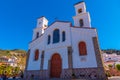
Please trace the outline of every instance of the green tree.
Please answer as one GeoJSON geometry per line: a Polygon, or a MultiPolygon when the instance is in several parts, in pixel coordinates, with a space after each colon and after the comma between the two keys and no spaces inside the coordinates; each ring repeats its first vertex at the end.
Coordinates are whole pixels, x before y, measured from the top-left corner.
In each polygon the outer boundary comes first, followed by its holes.
{"type": "Polygon", "coordinates": [[[14,70],[14,75],[18,75],[20,72],[20,68],[19,67],[15,67],[14,70]]]}
{"type": "Polygon", "coordinates": [[[4,66],[2,64],[0,67],[0,75],[2,75],[4,71],[4,66]]]}
{"type": "Polygon", "coordinates": [[[6,52],[7,54],[11,52],[9,51],[8,49],[6,52]]]}
{"type": "Polygon", "coordinates": [[[111,77],[111,76],[110,72],[106,72],[107,77],[111,77]]]}
{"type": "Polygon", "coordinates": [[[12,74],[12,71],[13,67],[8,65],[7,67],[6,65],[5,72],[6,70],[6,75],[9,76],[13,75],[12,74]]]}
{"type": "Polygon", "coordinates": [[[1,74],[4,74],[6,71],[6,64],[2,64],[4,65],[1,65],[1,74]]]}
{"type": "Polygon", "coordinates": [[[19,75],[20,71],[20,68],[18,67],[13,67],[9,65],[3,64],[4,65],[0,65],[0,75],[5,74],[8,76],[14,76],[19,75]]]}
{"type": "Polygon", "coordinates": [[[120,64],[116,64],[117,71],[118,70],[120,70],[120,64]]]}
{"type": "Polygon", "coordinates": [[[112,66],[112,64],[109,64],[108,67],[111,68],[112,66]]]}

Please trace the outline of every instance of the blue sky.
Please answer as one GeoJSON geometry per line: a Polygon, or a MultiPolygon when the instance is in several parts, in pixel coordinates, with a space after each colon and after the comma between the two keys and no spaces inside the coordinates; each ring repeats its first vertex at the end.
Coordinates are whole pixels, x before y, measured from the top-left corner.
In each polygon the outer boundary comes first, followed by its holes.
{"type": "MultiPolygon", "coordinates": [[[[28,48],[28,44],[32,39],[32,31],[36,26],[36,22],[38,17],[44,16],[49,20],[49,24],[50,24],[55,21],[55,17],[56,18],[59,20],[66,21],[70,21],[73,23],[72,15],[73,16],[75,15],[74,4],[81,1],[81,0],[0,0],[0,49],[22,49],[27,50],[28,48]]],[[[100,48],[103,49],[111,49],[109,48],[116,49],[120,49],[120,4],[120,0],[82,0],[85,1],[86,2],[87,10],[88,11],[90,12],[91,18],[92,27],[97,28],[99,38],[100,48]]]]}

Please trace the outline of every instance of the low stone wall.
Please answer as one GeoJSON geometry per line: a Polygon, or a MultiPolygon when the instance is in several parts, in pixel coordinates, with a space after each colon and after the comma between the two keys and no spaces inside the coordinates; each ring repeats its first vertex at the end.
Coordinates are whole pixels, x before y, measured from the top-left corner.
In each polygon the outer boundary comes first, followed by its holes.
{"type": "MultiPolygon", "coordinates": [[[[69,69],[63,69],[61,75],[60,79],[65,80],[69,79],[70,80],[74,78],[74,79],[78,79],[93,80],[108,80],[105,74],[104,75],[102,71],[105,70],[101,67],[102,68],[83,68],[69,69]]],[[[26,80],[30,80],[31,76],[34,75],[34,79],[37,80],[52,80],[50,78],[50,74],[48,73],[51,73],[47,70],[33,70],[29,71],[25,71],[25,74],[24,79],[26,80]]]]}
{"type": "Polygon", "coordinates": [[[34,80],[44,80],[42,79],[46,80],[44,79],[49,79],[48,72],[47,70],[31,70],[29,71],[25,71],[24,76],[24,80],[31,80],[29,79],[34,78],[34,80]],[[32,76],[33,76],[33,77],[32,78],[32,76]]]}

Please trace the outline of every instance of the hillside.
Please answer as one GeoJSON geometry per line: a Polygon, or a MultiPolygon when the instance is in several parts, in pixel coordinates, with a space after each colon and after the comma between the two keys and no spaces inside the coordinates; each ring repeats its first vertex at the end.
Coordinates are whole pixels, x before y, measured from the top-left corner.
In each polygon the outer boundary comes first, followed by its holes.
{"type": "Polygon", "coordinates": [[[6,59],[10,59],[14,57],[15,59],[16,57],[16,62],[18,67],[22,67],[20,68],[23,69],[25,68],[26,60],[26,51],[24,50],[15,49],[13,50],[1,50],[0,48],[0,58],[3,57],[8,58],[6,59]]]}
{"type": "Polygon", "coordinates": [[[104,50],[106,49],[101,50],[105,53],[109,54],[116,53],[118,55],[120,55],[120,50],[112,49],[108,49],[104,50]]]}
{"type": "Polygon", "coordinates": [[[17,49],[11,50],[1,50],[0,48],[0,56],[6,56],[11,57],[9,56],[16,55],[16,56],[19,55],[17,56],[22,55],[26,55],[26,51],[17,49]]]}

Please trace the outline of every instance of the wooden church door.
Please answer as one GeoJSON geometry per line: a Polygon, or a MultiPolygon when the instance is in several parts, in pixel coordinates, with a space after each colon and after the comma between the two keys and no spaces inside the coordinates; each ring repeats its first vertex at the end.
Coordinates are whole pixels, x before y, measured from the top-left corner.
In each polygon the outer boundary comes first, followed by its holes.
{"type": "Polygon", "coordinates": [[[61,58],[59,54],[54,54],[51,59],[51,63],[50,72],[50,77],[53,78],[60,78],[60,76],[62,68],[62,62],[61,58]]]}

